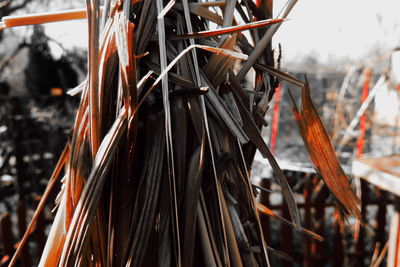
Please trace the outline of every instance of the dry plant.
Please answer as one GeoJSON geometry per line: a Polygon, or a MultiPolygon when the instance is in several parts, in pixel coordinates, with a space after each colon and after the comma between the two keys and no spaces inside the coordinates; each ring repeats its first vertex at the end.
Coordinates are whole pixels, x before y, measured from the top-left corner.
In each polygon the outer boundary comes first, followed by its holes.
{"type": "MultiPolygon", "coordinates": [[[[12,266],[33,228],[36,220],[52,187],[61,175],[63,186],[57,200],[57,212],[39,266],[269,266],[268,247],[263,238],[258,212],[264,212],[321,241],[321,237],[301,227],[300,217],[291,188],[260,133],[265,123],[264,116],[279,80],[283,79],[303,88],[302,110],[295,112],[302,135],[314,163],[338,201],[350,213],[359,217],[358,200],[352,191],[334,153],[333,148],[311,101],[308,85],[274,68],[274,62],[269,43],[297,1],[290,0],[278,19],[271,19],[271,3],[244,1],[176,2],[172,0],[164,5],[163,1],[105,1],[102,19],[98,0],[86,0],[89,31],[88,62],[88,79],[71,92],[81,94],[81,102],[78,110],[71,140],[66,146],[32,221],[12,261],[12,266]],[[290,211],[291,221],[277,215],[264,206],[256,204],[250,177],[251,166],[257,149],[269,160],[290,211]],[[256,70],[255,88],[245,88],[241,83],[252,67],[256,70]],[[242,65],[234,72],[234,64],[242,60],[242,65]],[[251,29],[251,33],[248,37],[241,32],[251,29]],[[217,29],[210,28],[211,22],[217,25],[217,29]]],[[[47,17],[44,21],[50,21],[55,17],[47,17]]]]}

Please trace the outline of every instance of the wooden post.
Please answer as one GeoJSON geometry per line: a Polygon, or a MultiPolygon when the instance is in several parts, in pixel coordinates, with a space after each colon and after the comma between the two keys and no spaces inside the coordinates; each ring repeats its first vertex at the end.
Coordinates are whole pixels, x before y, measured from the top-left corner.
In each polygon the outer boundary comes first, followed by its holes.
{"type": "MultiPolygon", "coordinates": [[[[26,222],[27,221],[26,214],[26,206],[24,202],[20,201],[17,208],[18,227],[19,235],[19,239],[22,239],[25,233],[27,227],[26,222]]],[[[27,241],[22,251],[21,260],[21,266],[25,267],[32,266],[31,262],[31,258],[29,250],[29,241],[27,241]]]]}
{"type": "MultiPolygon", "coordinates": [[[[312,177],[310,174],[306,174],[305,178],[303,179],[306,179],[304,186],[303,194],[304,196],[304,227],[307,229],[311,229],[311,203],[312,181],[312,177]]],[[[303,265],[304,267],[308,267],[312,266],[311,253],[311,239],[308,235],[304,235],[304,252],[303,265]]]]}
{"type": "Polygon", "coordinates": [[[42,211],[37,218],[36,226],[36,230],[37,250],[37,254],[38,258],[40,258],[46,242],[45,227],[44,213],[42,211]]]}
{"type": "Polygon", "coordinates": [[[22,143],[23,141],[22,135],[23,131],[22,127],[23,119],[23,114],[20,101],[17,97],[12,98],[12,114],[13,112],[12,121],[12,125],[13,129],[11,129],[14,133],[14,149],[16,162],[18,190],[19,194],[19,199],[22,200],[25,198],[25,189],[24,184],[26,177],[25,168],[23,160],[24,151],[22,143]]]}
{"type": "Polygon", "coordinates": [[[374,242],[375,244],[379,243],[381,247],[383,247],[387,239],[386,238],[386,234],[385,227],[387,222],[386,218],[387,198],[387,194],[386,192],[382,190],[376,189],[376,195],[378,203],[378,212],[377,210],[375,221],[376,219],[375,229],[375,233],[374,242]]]}
{"type": "MultiPolygon", "coordinates": [[[[365,246],[365,228],[361,226],[359,226],[359,231],[356,237],[356,248],[355,252],[356,256],[355,262],[356,266],[364,266],[364,260],[366,255],[365,246]]],[[[362,220],[366,223],[365,220],[367,216],[367,211],[366,207],[368,202],[368,185],[364,180],[360,180],[361,184],[361,216],[362,220]]]]}
{"type": "MultiPolygon", "coordinates": [[[[314,190],[315,197],[313,199],[315,210],[313,223],[314,227],[314,232],[322,236],[325,236],[325,214],[326,200],[328,196],[328,192],[325,185],[318,189],[320,191],[315,191],[319,187],[315,187],[318,185],[321,178],[317,175],[313,178],[314,186],[314,190]]],[[[323,266],[326,261],[324,243],[313,240],[311,249],[312,251],[313,258],[312,260],[313,266],[323,266]]]]}
{"type": "Polygon", "coordinates": [[[333,251],[333,266],[335,266],[339,267],[344,266],[344,255],[343,238],[345,238],[342,231],[343,227],[343,220],[338,209],[339,208],[335,208],[334,223],[334,227],[333,246],[334,244],[333,251]]]}
{"type": "MultiPolygon", "coordinates": [[[[293,235],[292,228],[284,224],[281,224],[281,250],[289,255],[293,255],[293,235]]],[[[288,207],[286,203],[283,203],[282,208],[282,216],[285,218],[290,220],[290,215],[288,207]]],[[[292,266],[292,263],[282,258],[281,262],[281,266],[288,267],[292,266]]],[[[291,175],[287,172],[286,175],[289,184],[290,186],[292,182],[292,178],[291,175]]]]}
{"type": "Polygon", "coordinates": [[[2,242],[4,254],[3,256],[9,256],[11,260],[11,258],[14,252],[13,246],[14,244],[14,237],[13,237],[11,224],[10,215],[7,213],[0,215],[0,225],[2,237],[2,242]]]}

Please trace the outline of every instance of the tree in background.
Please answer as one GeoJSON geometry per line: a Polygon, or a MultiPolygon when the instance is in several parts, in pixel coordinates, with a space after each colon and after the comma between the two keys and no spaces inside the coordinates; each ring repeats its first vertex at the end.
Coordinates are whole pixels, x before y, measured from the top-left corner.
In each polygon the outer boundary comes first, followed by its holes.
{"type": "Polygon", "coordinates": [[[45,34],[43,26],[39,25],[34,27],[34,31],[30,39],[30,43],[28,47],[28,64],[24,72],[26,84],[29,94],[34,94],[49,95],[51,90],[55,88],[58,88],[64,91],[77,85],[78,83],[78,76],[75,70],[72,68],[70,60],[68,60],[66,56],[62,56],[60,59],[56,59],[52,56],[48,42],[49,42],[49,38],[45,34]]]}
{"type": "MultiPolygon", "coordinates": [[[[28,3],[32,1],[32,0],[15,1],[9,0],[0,0],[0,18],[6,16],[8,16],[20,9],[24,8],[28,3]]],[[[0,43],[3,39],[3,31],[0,31],[0,43]]]]}

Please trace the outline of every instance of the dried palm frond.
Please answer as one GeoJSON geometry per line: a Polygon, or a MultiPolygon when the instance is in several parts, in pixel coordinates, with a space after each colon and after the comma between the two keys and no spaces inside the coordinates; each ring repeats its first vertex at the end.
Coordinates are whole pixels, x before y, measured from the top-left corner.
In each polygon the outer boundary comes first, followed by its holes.
{"type": "MultiPolygon", "coordinates": [[[[267,8],[262,9],[254,16],[247,2],[190,2],[184,0],[180,3],[149,0],[135,1],[105,1],[102,19],[98,0],[87,0],[87,13],[89,29],[88,79],[70,93],[82,95],[68,152],[60,160],[65,167],[64,187],[60,195],[57,213],[40,262],[42,266],[269,266],[267,250],[289,257],[268,247],[264,240],[250,178],[250,169],[257,148],[270,162],[290,211],[291,221],[271,215],[317,239],[321,237],[301,227],[300,217],[293,194],[284,174],[269,150],[261,134],[265,114],[276,87],[275,76],[282,79],[283,73],[266,64],[270,40],[297,1],[290,0],[280,19],[268,19],[267,8]],[[258,72],[254,89],[262,98],[251,98],[241,84],[251,66],[258,72]],[[247,24],[238,26],[233,15],[237,10],[247,24]],[[242,30],[252,30],[253,48],[242,30]],[[223,26],[218,29],[209,29],[209,21],[223,26]],[[245,61],[238,71],[234,69],[238,61],[245,61]],[[223,18],[211,8],[221,8],[223,18]]],[[[351,212],[357,214],[352,202],[347,204],[343,198],[351,193],[332,190],[351,212]]],[[[320,147],[307,146],[311,154],[319,152],[320,147]]],[[[317,162],[322,175],[327,175],[326,169],[317,162]]],[[[297,79],[291,79],[293,83],[302,84],[297,79]]]]}

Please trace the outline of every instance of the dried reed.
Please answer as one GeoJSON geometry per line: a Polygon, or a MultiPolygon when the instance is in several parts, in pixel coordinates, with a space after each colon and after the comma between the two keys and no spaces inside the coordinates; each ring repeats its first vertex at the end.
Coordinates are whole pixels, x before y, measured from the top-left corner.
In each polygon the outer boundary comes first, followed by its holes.
{"type": "MultiPolygon", "coordinates": [[[[27,23],[34,24],[56,19],[88,17],[89,33],[88,79],[73,92],[81,94],[81,102],[77,113],[71,141],[61,159],[54,176],[60,176],[60,168],[64,168],[63,186],[57,201],[58,209],[39,266],[269,266],[267,246],[263,238],[258,212],[262,211],[317,239],[321,237],[301,227],[300,219],[291,188],[260,133],[264,123],[263,119],[279,79],[285,79],[307,89],[302,82],[275,69],[268,43],[297,1],[290,0],[281,18],[271,19],[268,11],[273,7],[263,8],[248,0],[223,2],[189,2],[185,0],[179,3],[148,0],[136,1],[105,1],[103,17],[101,21],[99,0],[87,0],[87,13],[59,13],[55,16],[30,16],[27,23]],[[291,222],[273,213],[266,207],[256,205],[250,177],[250,172],[256,148],[269,160],[290,211],[291,222]],[[251,99],[241,83],[252,66],[256,71],[255,91],[262,97],[251,99]],[[251,41],[240,32],[252,29],[251,41]],[[209,29],[210,21],[223,26],[218,29],[209,29]],[[239,15],[245,24],[238,25],[235,15],[239,15]],[[246,62],[235,70],[237,60],[246,62]],[[58,14],[70,14],[64,18],[58,14]]],[[[337,177],[329,172],[328,160],[335,156],[333,150],[320,151],[329,139],[312,139],[308,127],[317,120],[315,112],[308,114],[310,105],[309,90],[303,89],[303,113],[296,112],[303,136],[313,160],[328,184],[335,184],[337,177]],[[325,153],[325,161],[316,160],[316,153],[325,153]]],[[[330,189],[351,213],[358,215],[355,199],[346,179],[341,174],[340,180],[346,191],[330,189]]],[[[11,264],[13,266],[25,242],[21,242],[11,264]]],[[[21,25],[25,23],[11,24],[12,19],[5,19],[5,26],[21,25]]],[[[324,133],[323,124],[318,124],[317,133],[324,133]]],[[[47,193],[58,177],[52,177],[47,193]]],[[[283,254],[270,248],[273,253],[283,254]]]]}

